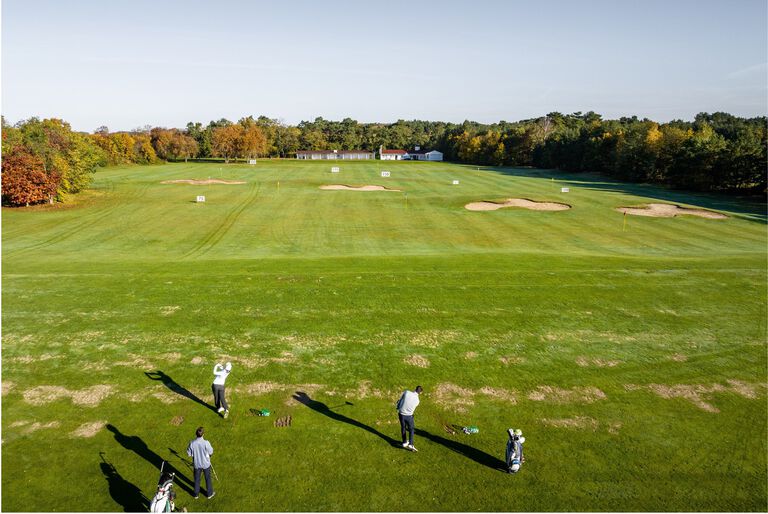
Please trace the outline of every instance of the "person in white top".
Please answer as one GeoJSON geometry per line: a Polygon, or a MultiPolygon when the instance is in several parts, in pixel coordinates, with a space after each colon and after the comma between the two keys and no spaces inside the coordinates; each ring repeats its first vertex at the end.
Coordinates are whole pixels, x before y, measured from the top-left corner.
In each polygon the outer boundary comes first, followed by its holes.
{"type": "Polygon", "coordinates": [[[414,413],[416,408],[419,404],[419,394],[424,390],[420,385],[415,388],[415,391],[404,391],[397,403],[396,406],[400,423],[402,440],[403,440],[402,446],[412,451],[417,451],[413,444],[414,440],[414,413]]]}
{"type": "Polygon", "coordinates": [[[219,363],[215,364],[213,371],[215,377],[212,385],[212,389],[216,411],[225,418],[227,418],[229,412],[228,405],[225,398],[225,382],[232,369],[232,364],[228,361],[224,367],[219,363]]]}

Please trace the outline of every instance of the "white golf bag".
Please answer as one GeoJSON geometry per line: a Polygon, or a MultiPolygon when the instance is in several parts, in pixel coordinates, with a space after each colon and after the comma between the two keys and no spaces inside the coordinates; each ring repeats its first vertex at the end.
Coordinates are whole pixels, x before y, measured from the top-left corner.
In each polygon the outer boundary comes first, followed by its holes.
{"type": "Polygon", "coordinates": [[[520,429],[515,430],[510,428],[508,432],[509,439],[506,446],[506,463],[508,473],[517,473],[520,469],[521,465],[524,461],[523,452],[523,444],[525,440],[520,429]]]}
{"type": "Polygon", "coordinates": [[[150,512],[156,513],[171,512],[175,511],[175,503],[174,503],[176,495],[173,486],[173,481],[176,473],[163,473],[162,469],[165,463],[161,467],[161,476],[157,487],[157,491],[150,505],[150,512]]]}

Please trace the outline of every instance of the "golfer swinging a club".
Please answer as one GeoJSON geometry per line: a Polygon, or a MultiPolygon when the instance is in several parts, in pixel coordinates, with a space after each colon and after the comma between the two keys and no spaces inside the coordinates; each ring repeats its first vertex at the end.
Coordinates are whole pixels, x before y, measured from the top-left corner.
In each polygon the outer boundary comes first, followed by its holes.
{"type": "Polygon", "coordinates": [[[212,386],[212,390],[217,411],[223,418],[227,418],[229,413],[228,405],[225,398],[225,382],[232,369],[232,364],[228,361],[224,367],[219,363],[215,364],[213,371],[215,377],[212,386]]]}
{"type": "Polygon", "coordinates": [[[414,447],[414,412],[420,401],[418,396],[423,390],[419,384],[414,391],[405,390],[396,404],[401,428],[401,434],[403,442],[401,446],[415,452],[418,450],[414,447]]]}

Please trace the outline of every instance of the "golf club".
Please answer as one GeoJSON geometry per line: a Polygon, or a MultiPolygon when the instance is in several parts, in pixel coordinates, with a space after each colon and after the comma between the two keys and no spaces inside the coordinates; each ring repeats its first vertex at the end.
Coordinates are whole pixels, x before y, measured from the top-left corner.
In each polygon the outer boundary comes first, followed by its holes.
{"type": "Polygon", "coordinates": [[[218,476],[212,463],[211,464],[211,469],[217,482],[220,481],[218,476]]]}

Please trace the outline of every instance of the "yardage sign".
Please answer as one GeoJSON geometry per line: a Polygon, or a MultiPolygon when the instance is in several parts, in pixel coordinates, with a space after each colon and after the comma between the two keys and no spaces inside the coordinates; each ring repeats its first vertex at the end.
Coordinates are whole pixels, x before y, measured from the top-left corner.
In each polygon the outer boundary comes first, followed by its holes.
{"type": "Polygon", "coordinates": [[[390,172],[388,171],[382,171],[381,173],[381,177],[390,177],[390,172]]]}
{"type": "Polygon", "coordinates": [[[459,185],[459,180],[453,180],[452,183],[454,185],[459,185]]]}
{"type": "Polygon", "coordinates": [[[339,173],[339,167],[332,167],[331,170],[332,173],[339,173]]]}
{"type": "Polygon", "coordinates": [[[206,201],[205,196],[198,196],[197,195],[196,200],[198,203],[202,203],[206,201]]]}
{"type": "Polygon", "coordinates": [[[257,164],[257,160],[255,159],[251,159],[248,161],[249,165],[253,165],[257,164]]]}
{"type": "Polygon", "coordinates": [[[561,189],[561,193],[567,193],[571,190],[567,187],[562,187],[561,189]]]}

